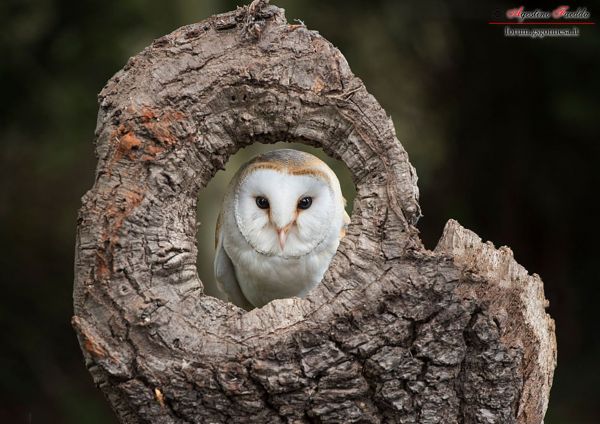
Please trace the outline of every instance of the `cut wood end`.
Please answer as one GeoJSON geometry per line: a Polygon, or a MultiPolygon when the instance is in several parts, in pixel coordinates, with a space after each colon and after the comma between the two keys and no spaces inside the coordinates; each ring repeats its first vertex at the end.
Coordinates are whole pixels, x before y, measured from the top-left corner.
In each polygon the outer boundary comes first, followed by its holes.
{"type": "Polygon", "coordinates": [[[517,283],[527,279],[535,279],[535,275],[531,276],[526,269],[515,261],[513,251],[507,246],[496,248],[493,243],[489,241],[485,242],[474,232],[464,228],[456,221],[452,219],[447,222],[442,235],[434,251],[439,254],[451,256],[454,261],[470,272],[474,272],[486,278],[508,283],[513,282],[517,283]]]}
{"type": "Polygon", "coordinates": [[[434,251],[439,254],[451,257],[455,263],[471,276],[465,284],[459,286],[459,291],[466,293],[476,291],[479,299],[486,299],[490,304],[490,312],[497,315],[508,314],[512,330],[507,330],[502,337],[503,342],[510,346],[520,346],[533,352],[525,357],[536,358],[529,364],[523,364],[524,374],[528,376],[522,391],[519,412],[519,417],[527,422],[534,422],[523,417],[542,417],[547,409],[548,397],[544,398],[541,405],[532,408],[531,402],[526,402],[527,398],[538,392],[548,393],[556,363],[557,350],[554,321],[544,310],[550,305],[544,294],[543,282],[537,274],[530,275],[526,269],[515,261],[511,248],[504,246],[496,249],[491,242],[485,242],[475,233],[463,227],[456,221],[451,219],[447,222],[442,235],[434,251]],[[524,327],[528,330],[514,330],[524,327]],[[478,280],[479,284],[474,284],[473,280],[478,280]]]}

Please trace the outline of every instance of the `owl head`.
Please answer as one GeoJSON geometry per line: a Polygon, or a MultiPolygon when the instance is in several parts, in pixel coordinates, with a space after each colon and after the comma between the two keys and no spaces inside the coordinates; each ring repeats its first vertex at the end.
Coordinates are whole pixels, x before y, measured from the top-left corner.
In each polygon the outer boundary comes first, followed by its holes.
{"type": "Polygon", "coordinates": [[[235,178],[237,182],[233,200],[235,219],[239,231],[255,251],[269,256],[300,257],[313,251],[333,234],[338,235],[340,228],[332,223],[343,221],[344,203],[339,182],[334,172],[322,161],[309,153],[288,149],[280,149],[257,156],[243,167],[235,178]]]}

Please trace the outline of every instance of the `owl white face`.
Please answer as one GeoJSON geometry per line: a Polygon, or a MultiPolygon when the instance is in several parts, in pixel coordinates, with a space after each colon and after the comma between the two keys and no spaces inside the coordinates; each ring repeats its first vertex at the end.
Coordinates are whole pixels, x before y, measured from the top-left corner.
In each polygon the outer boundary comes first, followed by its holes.
{"type": "Polygon", "coordinates": [[[257,169],[242,180],[235,195],[235,217],[238,228],[246,240],[256,251],[271,256],[296,257],[304,255],[315,249],[327,236],[331,228],[331,224],[337,213],[335,194],[330,183],[321,176],[309,175],[296,175],[272,169],[257,169]]]}

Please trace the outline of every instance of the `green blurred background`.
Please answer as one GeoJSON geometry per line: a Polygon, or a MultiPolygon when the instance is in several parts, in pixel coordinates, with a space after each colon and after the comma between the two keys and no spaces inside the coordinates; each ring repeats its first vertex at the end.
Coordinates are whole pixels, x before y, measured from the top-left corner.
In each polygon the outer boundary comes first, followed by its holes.
{"type": "MultiPolygon", "coordinates": [[[[600,35],[596,26],[583,27],[579,39],[505,39],[501,28],[486,24],[515,3],[455,1],[452,6],[438,1],[273,0],[287,11],[288,20],[300,19],[339,47],[354,71],[392,117],[399,136],[420,176],[421,203],[424,216],[418,224],[427,247],[433,248],[447,218],[455,218],[487,240],[511,246],[519,263],[543,278],[557,328],[559,360],[546,424],[600,423],[599,263],[597,250],[600,141],[600,35]]],[[[97,109],[96,96],[104,84],[129,58],[158,37],[178,27],[236,7],[233,1],[51,0],[1,0],[0,9],[0,280],[2,284],[0,366],[0,423],[115,423],[115,418],[88,375],[70,324],[76,216],[82,194],[93,184],[95,161],[92,142],[97,109]]],[[[228,176],[220,174],[203,195],[211,208],[202,211],[200,274],[210,277],[211,240],[216,209],[228,176]]],[[[228,163],[229,173],[245,159],[245,151],[228,163]]]]}

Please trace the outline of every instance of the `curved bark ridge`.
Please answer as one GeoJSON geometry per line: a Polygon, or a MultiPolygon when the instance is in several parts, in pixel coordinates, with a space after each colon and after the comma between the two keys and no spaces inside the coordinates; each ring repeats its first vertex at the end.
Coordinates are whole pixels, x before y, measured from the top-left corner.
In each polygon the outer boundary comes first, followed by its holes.
{"type": "Polygon", "coordinates": [[[555,362],[554,328],[545,310],[542,282],[517,265],[503,250],[497,251],[451,221],[435,253],[424,250],[414,226],[420,215],[416,175],[386,113],[352,73],[340,52],[315,32],[286,22],[283,11],[260,0],[251,5],[174,31],[135,56],[101,91],[96,146],[98,161],[95,184],[84,197],[78,221],[73,322],[89,369],[123,423],[318,422],[387,422],[410,423],[516,422],[541,423],[545,411],[555,362]],[[322,283],[305,299],[281,299],[249,313],[204,294],[196,272],[195,216],[197,193],[238,149],[254,142],[293,141],[316,145],[348,166],[358,190],[350,227],[322,283]]]}

